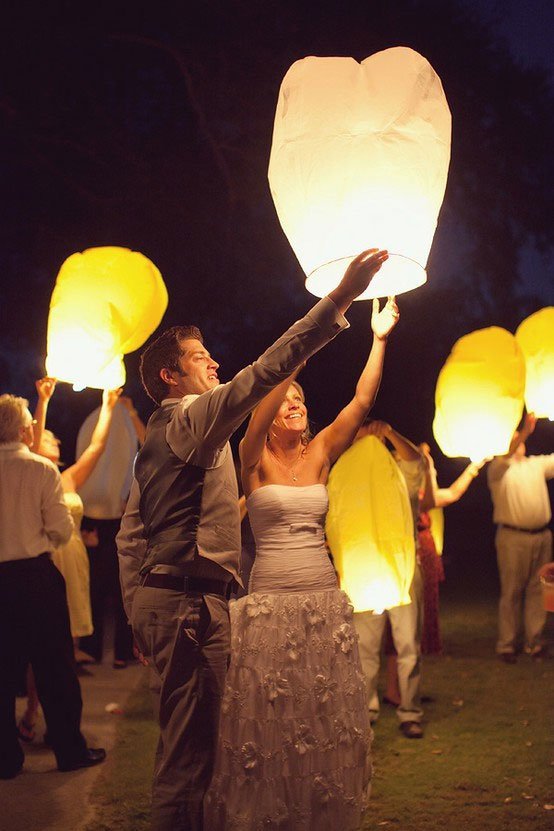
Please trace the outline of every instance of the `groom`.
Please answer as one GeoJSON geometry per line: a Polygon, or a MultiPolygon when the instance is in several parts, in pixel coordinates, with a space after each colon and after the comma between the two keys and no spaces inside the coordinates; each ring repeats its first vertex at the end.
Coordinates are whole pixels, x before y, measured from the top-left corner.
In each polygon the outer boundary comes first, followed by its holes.
{"type": "Polygon", "coordinates": [[[196,327],[174,327],[164,332],[142,355],[141,376],[146,391],[159,407],[149,421],[145,442],[138,455],[130,497],[117,539],[123,600],[139,648],[151,668],[151,681],[160,729],[153,784],[152,825],[154,831],[200,831],[203,827],[203,798],[211,779],[218,732],[219,713],[230,649],[228,599],[233,581],[239,582],[240,533],[237,485],[229,438],[263,397],[349,324],[342,315],[367,286],[388,255],[374,248],[358,256],[348,268],[339,286],[320,302],[253,363],[224,385],[219,382],[217,362],[209,354],[196,327]]]}

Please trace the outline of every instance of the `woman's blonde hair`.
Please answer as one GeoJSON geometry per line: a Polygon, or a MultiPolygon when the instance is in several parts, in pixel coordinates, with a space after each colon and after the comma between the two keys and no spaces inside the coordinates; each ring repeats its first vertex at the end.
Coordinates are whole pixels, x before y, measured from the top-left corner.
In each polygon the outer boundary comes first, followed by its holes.
{"type": "Polygon", "coordinates": [[[0,443],[6,443],[19,441],[21,428],[27,426],[29,422],[28,400],[9,394],[4,394],[0,396],[0,443]]]}

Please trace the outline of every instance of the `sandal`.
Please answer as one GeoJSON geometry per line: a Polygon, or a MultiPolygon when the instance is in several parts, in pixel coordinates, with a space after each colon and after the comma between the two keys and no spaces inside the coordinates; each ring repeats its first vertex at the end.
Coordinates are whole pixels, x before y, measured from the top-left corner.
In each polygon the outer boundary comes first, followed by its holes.
{"type": "Polygon", "coordinates": [[[21,718],[17,725],[17,730],[19,739],[26,743],[31,743],[35,740],[36,734],[34,726],[27,723],[24,718],[21,718]]]}

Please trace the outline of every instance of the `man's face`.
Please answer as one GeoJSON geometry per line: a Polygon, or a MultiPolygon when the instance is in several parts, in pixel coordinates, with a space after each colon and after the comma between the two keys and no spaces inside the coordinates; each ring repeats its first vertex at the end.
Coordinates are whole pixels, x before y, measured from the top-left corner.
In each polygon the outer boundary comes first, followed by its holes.
{"type": "Polygon", "coordinates": [[[27,408],[24,412],[24,418],[22,427],[20,429],[20,441],[27,445],[29,447],[32,445],[34,437],[34,428],[35,422],[29,410],[27,408]]]}
{"type": "Polygon", "coordinates": [[[219,364],[213,360],[203,344],[198,339],[187,339],[180,342],[182,354],[179,360],[180,373],[171,373],[178,385],[173,390],[181,395],[196,394],[201,394],[216,387],[220,383],[217,373],[219,364]]]}

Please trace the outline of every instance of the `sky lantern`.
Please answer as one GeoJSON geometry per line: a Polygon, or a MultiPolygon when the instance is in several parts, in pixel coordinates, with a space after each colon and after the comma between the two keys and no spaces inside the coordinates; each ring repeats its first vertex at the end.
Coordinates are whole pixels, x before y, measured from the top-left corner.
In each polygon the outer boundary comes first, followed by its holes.
{"type": "Polygon", "coordinates": [[[433,426],[434,435],[443,453],[450,457],[468,457],[476,463],[487,457],[506,454],[513,434],[522,416],[525,384],[525,364],[523,355],[513,335],[499,326],[473,331],[456,342],[438,377],[435,394],[435,416],[433,426]]]}
{"type": "Polygon", "coordinates": [[[306,288],[317,296],[324,296],[337,285],[350,261],[363,250],[374,247],[389,249],[390,257],[360,299],[397,294],[413,289],[426,281],[425,270],[445,190],[450,156],[451,116],[440,79],[426,59],[410,48],[396,47],[373,54],[360,63],[349,57],[308,57],[293,63],[282,82],[277,106],[269,168],[269,182],[281,225],[306,275],[306,288]]]}
{"type": "Polygon", "coordinates": [[[117,388],[125,382],[123,355],[138,349],[159,325],[168,303],[167,291],[159,270],[150,260],[140,253],[119,247],[97,247],[73,254],[62,265],[52,294],[48,325],[46,370],[48,375],[73,384],[76,390],[86,387],[117,388]]]}
{"type": "Polygon", "coordinates": [[[371,435],[354,443],[339,459],[331,471],[328,486],[330,504],[326,526],[327,538],[341,578],[341,586],[349,596],[357,612],[372,610],[378,612],[410,602],[409,590],[415,568],[415,552],[413,519],[405,480],[396,462],[380,440],[371,435]]]}
{"type": "Polygon", "coordinates": [[[516,339],[524,355],[526,366],[526,378],[525,401],[528,412],[532,412],[539,418],[545,417],[554,421],[554,307],[550,306],[542,309],[527,317],[519,326],[516,332],[516,339]]]}

